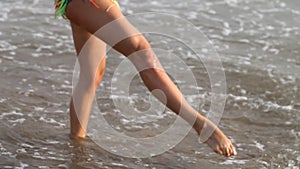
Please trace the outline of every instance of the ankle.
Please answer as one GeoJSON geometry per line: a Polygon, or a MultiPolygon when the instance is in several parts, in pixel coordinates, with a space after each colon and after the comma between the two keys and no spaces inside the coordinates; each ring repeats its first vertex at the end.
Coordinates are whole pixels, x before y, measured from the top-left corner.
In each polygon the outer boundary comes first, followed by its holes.
{"type": "Polygon", "coordinates": [[[199,136],[205,124],[208,120],[204,117],[200,115],[198,116],[197,116],[196,120],[193,126],[194,130],[198,133],[199,136]]]}
{"type": "Polygon", "coordinates": [[[86,133],[84,131],[80,131],[74,132],[76,131],[71,131],[70,136],[70,138],[75,139],[84,139],[86,137],[86,133]]]}

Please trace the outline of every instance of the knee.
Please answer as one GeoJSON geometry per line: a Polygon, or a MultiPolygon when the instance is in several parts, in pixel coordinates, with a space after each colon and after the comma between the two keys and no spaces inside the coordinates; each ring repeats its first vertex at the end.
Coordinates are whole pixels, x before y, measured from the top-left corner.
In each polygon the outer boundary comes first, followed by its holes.
{"type": "Polygon", "coordinates": [[[158,71],[154,68],[159,68],[160,66],[157,58],[150,45],[143,35],[139,34],[141,35],[132,36],[118,43],[115,47],[115,49],[125,55],[133,64],[137,69],[139,72],[145,70],[149,69],[149,71],[144,71],[147,72],[158,71]]]}
{"type": "Polygon", "coordinates": [[[141,35],[137,35],[129,37],[123,40],[116,45],[114,46],[116,50],[120,52],[126,56],[128,56],[127,57],[136,52],[139,51],[147,49],[150,49],[151,47],[150,45],[143,35],[139,34],[141,35]]]}
{"type": "Polygon", "coordinates": [[[94,86],[94,90],[96,90],[101,82],[105,72],[106,63],[106,59],[104,58],[99,65],[98,64],[97,70],[95,74],[95,76],[92,83],[94,86]]]}
{"type": "Polygon", "coordinates": [[[152,70],[159,69],[161,68],[157,58],[154,52],[150,49],[145,49],[147,50],[142,50],[135,53],[129,56],[128,58],[133,64],[139,72],[142,71],[149,69],[152,70]]]}
{"type": "Polygon", "coordinates": [[[151,47],[149,43],[145,38],[143,35],[138,35],[134,36],[130,38],[129,37],[130,43],[130,44],[132,47],[132,49],[130,49],[134,52],[142,50],[150,49],[151,47]]]}
{"type": "Polygon", "coordinates": [[[140,71],[147,69],[156,68],[156,64],[158,63],[158,60],[150,45],[143,35],[138,35],[129,38],[126,45],[127,45],[126,49],[128,50],[128,54],[126,55],[131,62],[133,63],[136,68],[140,71]]]}
{"type": "Polygon", "coordinates": [[[102,67],[99,68],[95,78],[93,82],[94,86],[94,90],[96,90],[100,84],[102,80],[105,70],[105,65],[102,69],[102,67]]]}
{"type": "Polygon", "coordinates": [[[91,69],[87,68],[85,69],[83,68],[81,69],[78,81],[78,85],[80,89],[91,92],[95,92],[101,82],[105,72],[106,62],[106,60],[105,57],[97,67],[97,69],[91,69]]]}
{"type": "Polygon", "coordinates": [[[95,92],[102,80],[102,78],[104,74],[104,69],[101,69],[100,71],[99,69],[97,73],[93,75],[89,74],[90,75],[84,74],[83,73],[79,79],[78,84],[78,89],[93,93],[95,92]]]}

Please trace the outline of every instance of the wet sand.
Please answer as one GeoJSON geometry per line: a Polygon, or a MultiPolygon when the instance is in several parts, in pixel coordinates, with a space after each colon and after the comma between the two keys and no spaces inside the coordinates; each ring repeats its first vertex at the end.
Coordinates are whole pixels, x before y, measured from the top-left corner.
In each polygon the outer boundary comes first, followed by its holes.
{"type": "MultiPolygon", "coordinates": [[[[196,1],[155,1],[119,0],[124,14],[129,14],[148,11],[165,12],[185,18],[206,34],[219,54],[225,70],[227,86],[227,99],[224,113],[219,125],[222,130],[233,139],[238,151],[238,156],[230,158],[221,157],[213,152],[204,144],[199,144],[196,134],[193,130],[174,148],[158,156],[142,159],[134,159],[117,156],[99,147],[89,138],[80,143],[69,139],[68,103],[72,90],[72,78],[76,57],[68,21],[61,19],[54,19],[53,3],[39,0],[23,0],[19,1],[1,0],[0,5],[0,76],[1,80],[0,113],[0,168],[165,168],[176,169],[187,168],[299,168],[300,164],[300,72],[300,19],[300,4],[298,0],[280,1],[247,1],[196,1]]],[[[176,118],[169,110],[140,115],[138,120],[131,118],[114,106],[112,98],[119,97],[111,95],[111,78],[115,69],[124,57],[111,50],[108,54],[106,73],[97,93],[97,103],[106,120],[117,130],[133,137],[144,137],[164,132],[176,118]]],[[[185,95],[188,101],[200,101],[196,108],[207,114],[210,104],[211,89],[208,74],[202,62],[194,56],[192,52],[185,48],[179,49],[180,43],[170,39],[154,35],[147,35],[153,47],[172,48],[193,71],[198,85],[198,95],[193,94],[185,95]]],[[[148,93],[139,78],[135,77],[131,84],[130,91],[134,105],[143,110],[148,108],[148,93]]],[[[166,22],[160,22],[162,28],[166,22]]],[[[197,41],[192,44],[197,47],[197,41]]]]}

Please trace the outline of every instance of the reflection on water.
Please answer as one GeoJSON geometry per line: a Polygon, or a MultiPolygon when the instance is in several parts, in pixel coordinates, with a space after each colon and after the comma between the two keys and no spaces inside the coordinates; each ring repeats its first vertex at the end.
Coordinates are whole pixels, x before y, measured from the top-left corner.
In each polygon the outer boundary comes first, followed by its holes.
{"type": "MultiPolygon", "coordinates": [[[[0,75],[1,81],[0,112],[1,130],[0,155],[0,168],[63,168],[206,168],[300,168],[300,96],[299,92],[300,80],[300,41],[300,4],[298,0],[250,1],[227,0],[223,1],[196,0],[184,1],[157,1],[119,0],[125,14],[149,11],[166,12],[186,18],[207,35],[220,55],[225,69],[228,95],[225,111],[220,126],[233,140],[238,150],[239,155],[228,159],[216,155],[206,146],[198,143],[196,135],[193,131],[177,146],[164,154],[149,159],[128,159],[114,155],[100,148],[91,140],[73,141],[69,140],[68,103],[72,88],[71,80],[75,59],[70,28],[67,21],[54,19],[52,4],[41,0],[23,0],[19,1],[1,0],[0,5],[0,75]]],[[[110,93],[110,80],[115,68],[122,60],[117,53],[109,51],[108,64],[105,76],[97,95],[97,101],[104,116],[116,130],[138,137],[151,135],[164,131],[174,120],[175,116],[169,112],[153,112],[153,114],[141,114],[138,121],[131,119],[122,112],[114,107],[110,93]]],[[[171,50],[183,59],[196,75],[198,85],[199,95],[190,94],[186,96],[189,101],[200,100],[199,108],[206,115],[210,105],[210,85],[207,73],[201,62],[195,58],[193,53],[171,39],[147,35],[153,46],[171,50]]],[[[148,92],[137,77],[131,84],[131,95],[135,104],[142,110],[148,107],[148,92]]],[[[154,23],[163,25],[169,23],[149,20],[154,23]]],[[[200,46],[198,42],[193,42],[194,47],[200,46]]]]}

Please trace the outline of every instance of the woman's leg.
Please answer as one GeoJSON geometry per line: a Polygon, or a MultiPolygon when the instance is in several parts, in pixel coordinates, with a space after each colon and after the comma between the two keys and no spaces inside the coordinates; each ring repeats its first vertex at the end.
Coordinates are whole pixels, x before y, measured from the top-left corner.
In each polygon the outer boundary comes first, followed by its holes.
{"type": "Polygon", "coordinates": [[[201,115],[188,104],[183,98],[181,93],[175,85],[164,71],[146,39],[133,28],[124,17],[118,8],[111,8],[109,12],[105,11],[111,4],[111,0],[104,0],[98,1],[100,8],[96,8],[87,3],[80,0],[72,0],[67,9],[67,17],[73,22],[92,33],[96,32],[96,36],[112,46],[118,51],[128,57],[139,71],[142,79],[147,87],[150,91],[157,89],[161,90],[165,96],[159,94],[155,96],[163,102],[166,103],[167,107],[174,111],[191,124],[199,134],[204,127],[215,130],[206,142],[215,152],[228,156],[234,155],[235,149],[231,142],[223,133],[220,129],[207,119],[201,115]],[[125,38],[119,42],[118,38],[125,38]],[[98,32],[96,31],[101,28],[102,32],[98,32]]]}
{"type": "Polygon", "coordinates": [[[73,95],[70,102],[70,117],[71,133],[71,137],[76,138],[84,138],[86,134],[86,130],[89,117],[90,110],[94,99],[94,95],[97,88],[101,81],[104,74],[105,67],[106,61],[105,57],[106,53],[106,46],[104,42],[90,33],[71,22],[74,43],[78,57],[80,68],[80,73],[79,77],[78,82],[73,92],[73,95]],[[82,49],[85,44],[85,50],[83,51],[82,49]],[[74,102],[76,103],[76,107],[74,106],[74,102]]]}

